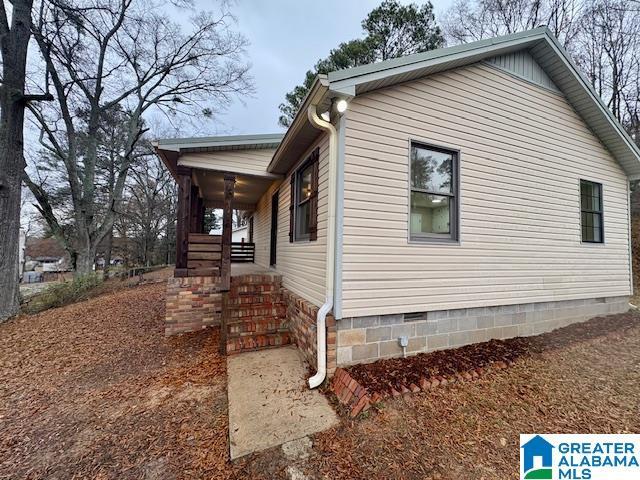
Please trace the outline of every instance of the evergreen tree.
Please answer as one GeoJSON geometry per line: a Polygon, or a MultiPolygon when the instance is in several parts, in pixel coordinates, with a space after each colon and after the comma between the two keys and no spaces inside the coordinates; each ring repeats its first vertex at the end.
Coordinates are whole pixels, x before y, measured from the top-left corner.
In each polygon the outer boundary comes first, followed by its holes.
{"type": "Polygon", "coordinates": [[[299,109],[316,76],[338,70],[349,68],[434,49],[444,45],[444,40],[440,28],[436,25],[432,4],[428,2],[420,6],[416,4],[402,5],[396,0],[384,0],[380,6],[370,12],[361,24],[366,38],[352,40],[341,44],[330,52],[327,58],[318,61],[312,70],[306,72],[304,82],[285,95],[285,100],[279,107],[282,114],[279,119],[280,126],[288,127],[299,109]]]}

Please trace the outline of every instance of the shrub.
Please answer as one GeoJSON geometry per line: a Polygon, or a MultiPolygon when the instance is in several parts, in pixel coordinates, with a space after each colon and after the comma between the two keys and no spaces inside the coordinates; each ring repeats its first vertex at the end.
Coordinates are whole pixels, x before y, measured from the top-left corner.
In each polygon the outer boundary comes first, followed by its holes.
{"type": "Polygon", "coordinates": [[[70,281],[54,284],[48,287],[42,292],[34,296],[23,306],[23,310],[27,313],[37,313],[51,308],[63,306],[89,298],[91,291],[102,284],[102,272],[75,277],[70,281]]]}

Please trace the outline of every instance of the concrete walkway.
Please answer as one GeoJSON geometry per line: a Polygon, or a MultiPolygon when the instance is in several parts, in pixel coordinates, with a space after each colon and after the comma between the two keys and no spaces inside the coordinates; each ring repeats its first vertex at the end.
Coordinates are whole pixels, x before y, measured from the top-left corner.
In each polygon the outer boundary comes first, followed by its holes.
{"type": "Polygon", "coordinates": [[[227,361],[228,377],[230,455],[232,460],[245,455],[282,444],[329,428],[338,423],[338,418],[325,397],[318,390],[310,390],[305,383],[308,373],[301,356],[294,346],[245,353],[229,356],[227,361]]]}

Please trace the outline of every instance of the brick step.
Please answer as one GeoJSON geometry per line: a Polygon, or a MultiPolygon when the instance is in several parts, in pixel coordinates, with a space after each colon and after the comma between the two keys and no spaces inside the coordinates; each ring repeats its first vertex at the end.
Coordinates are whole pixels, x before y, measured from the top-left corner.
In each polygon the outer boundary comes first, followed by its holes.
{"type": "Polygon", "coordinates": [[[275,333],[275,332],[287,330],[288,326],[288,321],[284,318],[279,319],[268,319],[256,321],[250,321],[227,324],[227,336],[250,335],[256,333],[262,334],[263,333],[275,333]]]}
{"type": "Polygon", "coordinates": [[[268,335],[282,333],[288,333],[288,329],[287,326],[282,326],[278,328],[272,328],[258,329],[255,331],[249,331],[237,333],[228,333],[227,336],[228,340],[239,338],[254,337],[262,335],[268,335]]]}
{"type": "Polygon", "coordinates": [[[229,323],[239,321],[243,319],[253,319],[256,317],[282,317],[286,315],[286,307],[282,305],[276,305],[272,306],[244,306],[238,309],[229,309],[227,319],[229,323]]]}
{"type": "Polygon", "coordinates": [[[241,286],[261,284],[268,284],[280,286],[282,282],[282,275],[242,275],[240,276],[235,276],[231,277],[230,282],[230,286],[241,286]]]}
{"type": "Polygon", "coordinates": [[[291,339],[288,332],[280,332],[263,335],[257,335],[232,338],[227,338],[226,351],[228,355],[254,350],[277,347],[285,345],[291,344],[291,339]]]}
{"type": "Polygon", "coordinates": [[[275,314],[270,312],[265,314],[261,313],[254,312],[256,315],[249,315],[237,316],[233,317],[225,316],[226,322],[230,325],[237,323],[256,322],[261,322],[275,320],[279,320],[285,318],[287,314],[280,312],[275,314]]]}
{"type": "Polygon", "coordinates": [[[252,296],[266,296],[275,295],[282,296],[282,287],[278,286],[270,285],[260,285],[250,285],[236,286],[238,287],[231,286],[229,292],[229,297],[234,298],[252,296]]]}
{"type": "Polygon", "coordinates": [[[278,293],[266,293],[262,294],[249,294],[245,295],[229,296],[227,304],[228,306],[233,308],[244,305],[261,304],[280,304],[285,305],[285,303],[282,294],[278,293]]]}
{"type": "Polygon", "coordinates": [[[251,302],[237,303],[227,304],[227,309],[231,312],[240,312],[244,310],[249,310],[253,309],[256,310],[262,308],[278,308],[282,307],[286,308],[286,304],[284,302],[276,301],[271,301],[263,299],[265,301],[259,302],[251,302]]]}

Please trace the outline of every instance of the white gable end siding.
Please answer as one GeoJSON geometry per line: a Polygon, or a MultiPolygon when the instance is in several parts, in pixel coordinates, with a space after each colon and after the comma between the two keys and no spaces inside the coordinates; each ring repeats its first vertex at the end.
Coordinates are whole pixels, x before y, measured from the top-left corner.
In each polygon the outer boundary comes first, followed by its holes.
{"type": "Polygon", "coordinates": [[[290,175],[282,181],[274,182],[267,193],[259,200],[254,216],[255,263],[265,268],[269,268],[270,253],[271,203],[273,193],[279,188],[279,203],[276,271],[283,275],[283,286],[289,290],[317,306],[321,306],[325,299],[325,270],[328,184],[328,136],[324,135],[308,151],[299,161],[304,161],[315,148],[319,147],[318,235],[316,241],[289,242],[289,211],[291,190],[290,175]]]}
{"type": "Polygon", "coordinates": [[[562,97],[484,64],[478,64],[355,97],[349,105],[345,142],[344,225],[342,279],[342,317],[387,314],[629,295],[630,285],[627,178],[621,168],[562,97]],[[407,241],[409,139],[460,149],[461,228],[459,245],[412,244],[407,241]],[[581,244],[579,179],[583,178],[603,183],[605,245],[581,244]]]}

